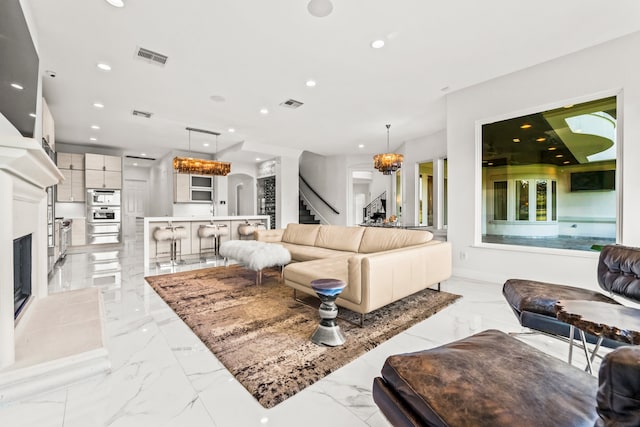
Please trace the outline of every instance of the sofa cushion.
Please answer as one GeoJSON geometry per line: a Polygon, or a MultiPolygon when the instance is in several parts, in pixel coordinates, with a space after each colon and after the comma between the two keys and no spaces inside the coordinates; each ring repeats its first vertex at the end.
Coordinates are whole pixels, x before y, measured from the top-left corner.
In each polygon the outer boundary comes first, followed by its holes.
{"type": "Polygon", "coordinates": [[[597,380],[585,372],[496,330],[489,330],[433,349],[388,357],[382,369],[382,376],[390,388],[394,390],[399,400],[419,418],[420,425],[444,426],[593,426],[597,417],[595,403],[597,380]]]}
{"type": "Polygon", "coordinates": [[[360,283],[353,283],[349,281],[349,259],[351,255],[346,256],[315,260],[302,263],[293,263],[286,266],[284,272],[285,282],[293,282],[302,285],[309,290],[310,295],[315,293],[310,286],[310,282],[317,279],[328,278],[343,280],[347,285],[340,295],[339,299],[344,299],[356,304],[360,304],[362,297],[362,293],[360,283]]]}
{"type": "Polygon", "coordinates": [[[640,426],[640,348],[636,346],[626,346],[609,353],[603,359],[599,372],[599,387],[597,395],[597,411],[601,418],[596,425],[597,427],[610,426],[640,426]]]}
{"type": "Polygon", "coordinates": [[[358,251],[360,253],[371,253],[418,245],[426,243],[433,239],[433,234],[425,230],[409,230],[393,228],[365,227],[365,229],[358,251]]]}
{"type": "Polygon", "coordinates": [[[317,237],[320,226],[319,224],[288,224],[283,234],[282,242],[309,246],[313,246],[317,237]]]}
{"type": "Polygon", "coordinates": [[[328,225],[322,225],[318,233],[315,243],[316,247],[331,249],[342,251],[356,252],[358,251],[365,228],[363,227],[351,227],[328,225]]]}
{"type": "Polygon", "coordinates": [[[319,247],[301,245],[285,243],[279,243],[290,252],[292,260],[299,262],[341,256],[353,254],[353,252],[338,251],[336,250],[319,247]]]}

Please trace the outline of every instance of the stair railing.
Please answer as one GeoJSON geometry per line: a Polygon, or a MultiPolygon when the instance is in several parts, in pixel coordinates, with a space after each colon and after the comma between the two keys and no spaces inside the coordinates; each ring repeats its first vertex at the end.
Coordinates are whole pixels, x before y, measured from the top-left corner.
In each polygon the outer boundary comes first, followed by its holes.
{"type": "Polygon", "coordinates": [[[318,219],[319,219],[320,223],[327,225],[331,223],[315,209],[309,199],[305,193],[302,189],[300,189],[299,194],[301,199],[306,206],[311,212],[311,214],[318,219]]]}
{"type": "Polygon", "coordinates": [[[368,205],[363,208],[363,218],[365,221],[372,218],[374,213],[382,212],[386,212],[386,191],[382,193],[368,204],[368,205]]]}
{"type": "Polygon", "coordinates": [[[339,211],[338,211],[321,196],[315,191],[304,178],[300,173],[299,177],[302,182],[320,201],[335,213],[335,214],[340,215],[339,211]]]}

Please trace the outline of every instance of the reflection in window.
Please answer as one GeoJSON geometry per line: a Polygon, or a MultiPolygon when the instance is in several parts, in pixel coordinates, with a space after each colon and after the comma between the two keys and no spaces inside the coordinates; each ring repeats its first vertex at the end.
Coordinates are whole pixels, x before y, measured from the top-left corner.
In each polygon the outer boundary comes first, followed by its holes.
{"type": "Polygon", "coordinates": [[[557,220],[557,199],[556,201],[557,193],[557,185],[556,181],[552,181],[552,197],[551,202],[552,206],[551,211],[552,216],[550,220],[555,221],[557,220]]]}
{"type": "Polygon", "coordinates": [[[528,181],[518,181],[516,184],[516,220],[524,221],[528,221],[529,217],[529,202],[528,185],[528,181]]]}
{"type": "Polygon", "coordinates": [[[494,183],[494,220],[507,220],[507,181],[498,181],[494,183]]]}
{"type": "Polygon", "coordinates": [[[536,221],[547,221],[547,180],[536,180],[536,221]]]}
{"type": "Polygon", "coordinates": [[[616,174],[617,138],[617,101],[615,96],[578,104],[564,105],[558,108],[482,125],[482,242],[493,243],[590,250],[592,246],[615,243],[618,223],[616,187],[612,181],[621,178],[616,174]],[[612,177],[608,182],[604,177],[612,177]]]}

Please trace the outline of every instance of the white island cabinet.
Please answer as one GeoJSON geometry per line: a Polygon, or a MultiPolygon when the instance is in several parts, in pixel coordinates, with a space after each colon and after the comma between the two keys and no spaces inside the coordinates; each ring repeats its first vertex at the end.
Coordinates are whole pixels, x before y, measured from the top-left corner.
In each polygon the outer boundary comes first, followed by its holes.
{"type": "MultiPolygon", "coordinates": [[[[214,224],[219,224],[227,226],[228,234],[222,237],[220,242],[239,239],[238,226],[245,223],[262,223],[268,230],[270,226],[270,217],[266,215],[255,215],[251,216],[223,216],[175,217],[144,217],[144,252],[145,274],[149,274],[150,266],[162,261],[167,261],[169,258],[171,241],[154,241],[153,232],[159,227],[182,227],[185,231],[181,234],[185,236],[176,243],[176,249],[180,252],[179,257],[190,263],[199,261],[200,243],[198,231],[201,225],[214,224]]],[[[212,241],[203,241],[203,249],[210,249],[212,241]]]]}

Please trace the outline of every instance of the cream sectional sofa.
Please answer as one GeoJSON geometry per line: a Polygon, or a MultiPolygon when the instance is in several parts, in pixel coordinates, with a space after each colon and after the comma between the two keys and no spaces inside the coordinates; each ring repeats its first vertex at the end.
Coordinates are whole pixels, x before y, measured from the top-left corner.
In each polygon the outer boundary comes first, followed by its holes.
{"type": "Polygon", "coordinates": [[[296,290],[315,295],[310,285],[311,280],[322,278],[334,278],[344,280],[347,285],[335,303],[363,315],[419,291],[439,283],[452,275],[451,243],[432,240],[433,236],[429,231],[371,227],[350,227],[326,225],[289,224],[286,229],[255,231],[256,240],[280,244],[290,251],[293,262],[284,268],[284,283],[296,290]]]}

